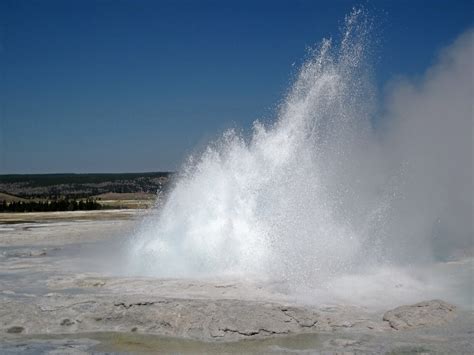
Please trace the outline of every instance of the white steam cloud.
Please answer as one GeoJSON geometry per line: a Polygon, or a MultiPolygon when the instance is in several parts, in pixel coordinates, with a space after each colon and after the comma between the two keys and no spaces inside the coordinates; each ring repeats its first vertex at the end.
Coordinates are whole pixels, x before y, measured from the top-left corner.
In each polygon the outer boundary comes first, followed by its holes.
{"type": "Polygon", "coordinates": [[[421,82],[416,84],[406,82],[397,84],[391,92],[388,105],[387,130],[384,140],[385,157],[391,163],[391,169],[401,171],[402,178],[400,199],[394,205],[392,210],[396,215],[395,223],[399,223],[403,233],[393,247],[397,246],[410,257],[427,249],[439,257],[446,257],[462,248],[473,250],[473,82],[474,30],[469,30],[457,39],[454,44],[443,50],[437,64],[428,70],[421,82]]]}
{"type": "Polygon", "coordinates": [[[472,128],[473,76],[472,71],[473,31],[469,31],[443,52],[438,62],[419,83],[404,82],[393,86],[388,98],[383,128],[374,129],[371,124],[376,105],[367,50],[370,28],[364,11],[355,10],[347,17],[340,44],[325,39],[312,58],[303,66],[274,123],[266,126],[256,121],[252,136],[247,139],[230,130],[208,147],[202,155],[190,159],[165,202],[143,224],[130,243],[130,270],[134,273],[165,277],[185,277],[234,275],[263,278],[287,283],[291,289],[314,288],[324,284],[337,286],[338,295],[354,274],[366,290],[370,280],[361,277],[379,269],[378,283],[387,291],[387,275],[394,275],[411,288],[415,288],[410,278],[387,270],[411,264],[426,265],[436,259],[445,259],[473,245],[472,128]]]}

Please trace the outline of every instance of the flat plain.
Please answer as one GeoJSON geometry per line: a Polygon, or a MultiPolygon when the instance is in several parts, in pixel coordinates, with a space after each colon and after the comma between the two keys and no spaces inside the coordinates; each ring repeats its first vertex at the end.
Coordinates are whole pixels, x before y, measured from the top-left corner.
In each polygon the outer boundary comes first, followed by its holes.
{"type": "Polygon", "coordinates": [[[353,305],[310,305],[300,304],[273,285],[233,279],[163,279],[135,276],[128,273],[127,244],[140,222],[149,212],[145,210],[90,211],[0,214],[0,352],[10,354],[48,352],[86,353],[99,352],[221,353],[225,352],[268,353],[346,352],[351,353],[397,353],[442,352],[468,353],[473,350],[472,327],[474,319],[472,310],[454,307],[441,301],[432,301],[390,314],[384,311],[373,311],[353,305]]]}

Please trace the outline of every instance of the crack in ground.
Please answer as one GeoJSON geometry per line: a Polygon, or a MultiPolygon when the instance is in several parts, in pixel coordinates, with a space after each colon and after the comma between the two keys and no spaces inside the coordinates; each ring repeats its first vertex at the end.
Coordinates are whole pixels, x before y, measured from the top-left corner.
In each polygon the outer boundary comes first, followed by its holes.
{"type": "Polygon", "coordinates": [[[310,328],[315,326],[318,322],[318,320],[314,321],[313,323],[309,324],[302,323],[299,319],[292,315],[288,313],[289,310],[285,308],[281,308],[281,311],[288,317],[293,320],[301,327],[310,328]]]}
{"type": "Polygon", "coordinates": [[[263,328],[257,329],[259,330],[249,331],[240,331],[236,329],[224,328],[219,328],[219,330],[224,332],[227,333],[236,333],[240,335],[248,337],[258,335],[262,333],[266,333],[268,335],[289,334],[289,331],[285,331],[281,332],[274,331],[263,328]]]}
{"type": "Polygon", "coordinates": [[[114,306],[121,307],[128,309],[135,306],[146,306],[153,305],[156,303],[160,303],[158,302],[145,302],[129,303],[121,302],[119,303],[114,303],[114,306]]]}

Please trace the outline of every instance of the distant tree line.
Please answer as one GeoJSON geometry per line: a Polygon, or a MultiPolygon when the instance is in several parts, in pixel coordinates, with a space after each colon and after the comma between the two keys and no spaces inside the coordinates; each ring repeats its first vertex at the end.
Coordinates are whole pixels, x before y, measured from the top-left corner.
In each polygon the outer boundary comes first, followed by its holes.
{"type": "Polygon", "coordinates": [[[171,172],[148,172],[146,173],[123,173],[101,174],[12,174],[0,175],[0,184],[15,183],[23,183],[29,186],[50,186],[68,184],[76,184],[80,185],[89,184],[95,184],[116,182],[118,183],[138,181],[142,180],[147,184],[151,179],[160,178],[169,178],[174,174],[171,172]]]}
{"type": "Polygon", "coordinates": [[[155,193],[159,191],[167,192],[169,183],[165,182],[145,180],[126,181],[118,182],[109,182],[95,185],[87,184],[76,184],[35,187],[28,184],[19,183],[3,184],[0,178],[0,192],[28,199],[44,199],[55,200],[63,198],[70,199],[84,199],[106,193],[155,193]]]}
{"type": "Polygon", "coordinates": [[[10,202],[4,201],[0,201],[0,212],[36,212],[59,211],[93,210],[97,210],[102,209],[103,206],[93,199],[80,200],[58,199],[59,200],[43,201],[14,201],[10,202]]]}

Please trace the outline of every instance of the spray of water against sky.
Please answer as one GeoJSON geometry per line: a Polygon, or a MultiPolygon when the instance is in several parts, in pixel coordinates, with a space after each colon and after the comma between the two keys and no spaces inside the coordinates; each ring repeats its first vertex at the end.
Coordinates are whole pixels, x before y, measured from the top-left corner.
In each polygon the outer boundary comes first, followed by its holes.
{"type": "Polygon", "coordinates": [[[433,68],[419,84],[400,82],[391,90],[383,117],[375,117],[376,102],[370,67],[370,22],[364,11],[356,9],[347,16],[339,40],[324,40],[311,54],[280,107],[275,122],[268,124],[255,122],[250,138],[231,129],[199,155],[190,158],[180,173],[171,192],[142,224],[130,242],[130,269],[133,273],[162,277],[186,277],[233,276],[277,281],[286,284],[290,290],[313,289],[322,285],[337,292],[348,287],[355,293],[357,281],[367,290],[374,286],[364,275],[375,275],[382,290],[403,283],[412,289],[419,287],[396,267],[409,265],[422,267],[437,259],[447,258],[457,248],[472,247],[472,71],[472,32],[467,33],[443,54],[438,65],[433,68]],[[372,125],[374,119],[379,121],[377,130],[372,125]]]}

